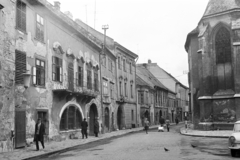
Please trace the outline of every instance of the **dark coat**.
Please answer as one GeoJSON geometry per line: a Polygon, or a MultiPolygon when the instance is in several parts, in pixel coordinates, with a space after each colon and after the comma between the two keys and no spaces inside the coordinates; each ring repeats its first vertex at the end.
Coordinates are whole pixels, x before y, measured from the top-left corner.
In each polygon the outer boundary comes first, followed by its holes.
{"type": "MultiPolygon", "coordinates": [[[[41,141],[44,141],[45,129],[45,125],[42,123],[41,122],[39,133],[39,139],[37,140],[41,141]]],[[[35,127],[35,131],[34,140],[35,138],[37,133],[37,129],[38,123],[36,123],[35,127]]]]}
{"type": "Polygon", "coordinates": [[[95,121],[94,126],[94,132],[97,133],[99,132],[99,122],[97,121],[95,121]]]}
{"type": "Polygon", "coordinates": [[[164,124],[165,122],[164,118],[160,118],[159,122],[160,124],[164,124]]]}
{"type": "Polygon", "coordinates": [[[87,130],[88,124],[86,121],[82,121],[81,124],[82,130],[87,130]]]}

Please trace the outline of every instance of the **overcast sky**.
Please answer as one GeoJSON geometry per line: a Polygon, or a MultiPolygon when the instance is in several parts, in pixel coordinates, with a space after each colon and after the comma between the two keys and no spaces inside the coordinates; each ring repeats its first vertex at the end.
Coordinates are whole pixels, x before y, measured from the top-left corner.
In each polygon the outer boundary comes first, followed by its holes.
{"type": "MultiPolygon", "coordinates": [[[[103,33],[102,25],[108,24],[109,28],[107,31],[107,35],[119,43],[133,52],[139,55],[138,63],[147,63],[147,60],[150,59],[171,74],[176,77],[179,81],[188,86],[187,75],[183,73],[188,70],[187,54],[184,48],[185,41],[188,33],[192,31],[196,27],[204,12],[208,2],[208,0],[58,0],[61,4],[61,12],[70,11],[73,15],[74,19],[78,18],[93,28],[103,33]]],[[[56,0],[47,0],[52,3],[56,0]]]]}

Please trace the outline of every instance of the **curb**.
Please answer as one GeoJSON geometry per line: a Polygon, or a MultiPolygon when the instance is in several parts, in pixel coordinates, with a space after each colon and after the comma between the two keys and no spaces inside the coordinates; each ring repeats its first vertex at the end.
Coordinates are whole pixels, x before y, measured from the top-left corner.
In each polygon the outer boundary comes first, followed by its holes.
{"type": "MultiPolygon", "coordinates": [[[[118,135],[114,135],[107,137],[102,138],[87,142],[83,144],[79,144],[69,147],[53,151],[47,152],[49,153],[44,153],[39,155],[28,157],[21,160],[24,160],[39,159],[44,157],[47,156],[53,155],[59,153],[63,153],[71,150],[76,147],[83,146],[81,145],[89,144],[95,142],[100,141],[104,139],[111,138],[124,135],[135,132],[143,131],[142,130],[140,127],[138,130],[134,130],[118,135]]],[[[157,126],[152,126],[151,129],[157,128],[157,126]]]]}
{"type": "Polygon", "coordinates": [[[213,138],[229,138],[229,136],[217,136],[211,135],[213,136],[209,135],[197,135],[195,134],[183,133],[180,128],[180,134],[186,136],[199,137],[213,138]]]}

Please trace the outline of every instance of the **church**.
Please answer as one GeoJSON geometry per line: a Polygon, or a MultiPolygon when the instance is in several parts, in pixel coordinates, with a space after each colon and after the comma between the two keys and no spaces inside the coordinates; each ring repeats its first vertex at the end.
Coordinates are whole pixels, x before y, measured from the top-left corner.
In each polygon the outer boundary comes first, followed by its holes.
{"type": "Polygon", "coordinates": [[[197,129],[201,129],[203,124],[209,124],[208,129],[232,129],[234,122],[240,119],[240,0],[209,0],[208,4],[202,17],[196,27],[187,35],[187,39],[185,45],[185,49],[188,54],[189,73],[190,101],[194,126],[197,129]]]}

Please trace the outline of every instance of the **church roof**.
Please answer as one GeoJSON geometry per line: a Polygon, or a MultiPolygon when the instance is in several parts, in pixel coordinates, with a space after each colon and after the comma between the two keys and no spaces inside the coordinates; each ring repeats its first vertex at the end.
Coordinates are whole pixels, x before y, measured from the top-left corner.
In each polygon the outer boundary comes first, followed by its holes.
{"type": "Polygon", "coordinates": [[[240,0],[209,0],[207,7],[203,16],[203,17],[219,13],[235,9],[240,9],[240,0]]]}

